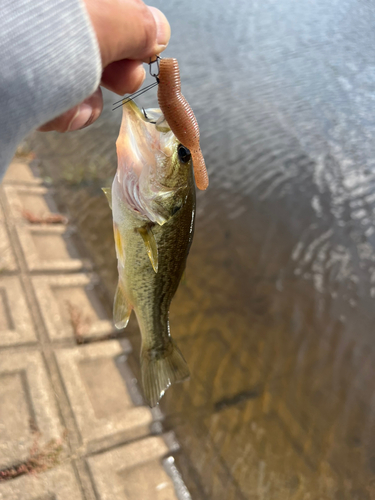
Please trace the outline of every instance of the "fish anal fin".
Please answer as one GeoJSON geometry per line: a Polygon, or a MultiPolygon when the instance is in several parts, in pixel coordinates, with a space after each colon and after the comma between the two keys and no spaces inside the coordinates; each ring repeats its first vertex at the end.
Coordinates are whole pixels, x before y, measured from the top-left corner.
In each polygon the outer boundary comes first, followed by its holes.
{"type": "Polygon", "coordinates": [[[172,341],[168,349],[157,350],[142,348],[141,357],[141,366],[143,390],[145,398],[150,407],[155,407],[170,385],[177,382],[181,382],[189,377],[190,373],[186,362],[177,346],[172,341]]]}
{"type": "Polygon", "coordinates": [[[112,211],[112,189],[109,187],[103,187],[102,190],[104,193],[107,199],[110,208],[112,211]]]}
{"type": "Polygon", "coordinates": [[[146,249],[148,255],[155,273],[159,272],[158,271],[158,250],[156,241],[154,235],[150,226],[148,225],[138,229],[138,230],[144,242],[146,249]]]}
{"type": "Polygon", "coordinates": [[[121,329],[126,327],[128,323],[132,309],[132,308],[128,303],[126,299],[125,294],[120,282],[119,282],[116,290],[113,307],[113,318],[115,325],[116,329],[121,329]]]}

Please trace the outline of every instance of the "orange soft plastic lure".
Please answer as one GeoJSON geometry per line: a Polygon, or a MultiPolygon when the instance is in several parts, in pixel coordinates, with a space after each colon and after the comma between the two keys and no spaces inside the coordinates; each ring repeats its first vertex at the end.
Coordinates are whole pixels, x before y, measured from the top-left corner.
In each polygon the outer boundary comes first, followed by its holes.
{"type": "Polygon", "coordinates": [[[158,101],[161,110],[172,131],[181,144],[190,150],[193,161],[194,174],[197,187],[201,190],[207,189],[209,182],[205,162],[200,147],[199,141],[200,135],[198,123],[192,110],[189,104],[185,98],[181,93],[181,86],[179,68],[177,59],[173,58],[161,58],[159,63],[158,88],[158,101]]]}

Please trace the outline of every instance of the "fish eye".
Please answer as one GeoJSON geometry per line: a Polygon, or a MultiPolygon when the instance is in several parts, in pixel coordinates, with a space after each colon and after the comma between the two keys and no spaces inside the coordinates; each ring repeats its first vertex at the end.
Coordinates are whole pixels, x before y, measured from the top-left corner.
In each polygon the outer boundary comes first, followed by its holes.
{"type": "Polygon", "coordinates": [[[181,144],[178,147],[178,155],[181,162],[186,163],[190,160],[191,156],[190,150],[181,144]]]}

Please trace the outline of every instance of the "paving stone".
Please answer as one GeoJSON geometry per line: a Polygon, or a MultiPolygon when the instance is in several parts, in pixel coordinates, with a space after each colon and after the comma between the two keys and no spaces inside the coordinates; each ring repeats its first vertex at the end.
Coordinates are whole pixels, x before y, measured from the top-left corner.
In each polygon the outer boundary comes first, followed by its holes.
{"type": "Polygon", "coordinates": [[[5,224],[5,216],[0,206],[0,274],[4,272],[13,271],[17,269],[16,263],[12,248],[9,240],[8,235],[5,224]]]}
{"type": "Polygon", "coordinates": [[[58,467],[37,475],[24,475],[6,482],[0,483],[0,500],[85,500],[72,467],[68,465],[58,467]]]}
{"type": "Polygon", "coordinates": [[[29,458],[31,447],[37,443],[40,450],[52,440],[60,441],[63,433],[59,419],[56,404],[42,356],[39,352],[17,353],[2,352],[0,358],[0,470],[22,462],[29,458]]]}
{"type": "Polygon", "coordinates": [[[19,345],[27,343],[32,343],[37,341],[37,339],[32,320],[27,305],[19,278],[15,276],[0,275],[0,347],[3,346],[19,345]]]}
{"type": "Polygon", "coordinates": [[[162,460],[169,452],[168,448],[161,436],[153,436],[88,458],[87,460],[100,500],[176,500],[177,496],[171,479],[163,468],[162,460]]]}
{"type": "Polygon", "coordinates": [[[123,354],[123,350],[119,342],[115,340],[108,341],[66,349],[56,349],[56,356],[68,397],[75,416],[84,446],[87,451],[96,451],[126,440],[132,440],[149,434],[152,420],[151,411],[145,407],[134,407],[124,382],[116,365],[116,358],[123,354]]]}
{"type": "Polygon", "coordinates": [[[79,271],[84,269],[89,270],[91,266],[90,262],[84,259],[80,259],[77,251],[72,241],[71,237],[72,233],[70,229],[65,226],[48,226],[46,225],[36,226],[16,225],[17,234],[29,271],[35,271],[44,272],[48,271],[63,272],[79,271]]]}
{"type": "Polygon", "coordinates": [[[42,315],[51,340],[65,339],[75,337],[81,339],[100,337],[113,331],[113,325],[106,314],[102,305],[95,292],[95,287],[99,281],[96,276],[84,274],[71,274],[73,275],[33,277],[32,280],[42,315]]]}
{"type": "Polygon", "coordinates": [[[4,190],[8,204],[9,204],[12,216],[16,222],[21,222],[28,223],[27,217],[23,214],[29,214],[38,217],[44,217],[49,214],[58,212],[57,207],[53,199],[50,191],[46,188],[42,186],[22,186],[5,185],[4,190]]]}
{"type": "Polygon", "coordinates": [[[8,169],[4,177],[3,182],[5,184],[26,184],[37,185],[41,183],[42,181],[40,177],[35,176],[32,170],[28,164],[24,162],[16,160],[13,160],[8,169]]]}

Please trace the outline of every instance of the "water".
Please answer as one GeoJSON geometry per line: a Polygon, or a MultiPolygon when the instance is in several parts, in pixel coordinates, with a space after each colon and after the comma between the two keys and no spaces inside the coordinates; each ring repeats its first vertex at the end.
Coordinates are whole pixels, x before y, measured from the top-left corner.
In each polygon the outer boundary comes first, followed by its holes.
{"type": "MultiPolygon", "coordinates": [[[[201,129],[202,145],[210,175],[209,191],[198,194],[197,229],[187,268],[187,283],[180,287],[171,309],[171,330],[193,373],[190,381],[170,389],[161,403],[166,428],[174,429],[183,449],[175,458],[194,499],[267,499],[375,499],[374,369],[375,301],[375,145],[374,141],[375,115],[375,9],[366,0],[302,1],[288,0],[244,1],[182,0],[153,3],[166,13],[172,25],[172,41],[165,55],[179,58],[183,91],[196,113],[201,129]]],[[[106,93],[106,109],[99,121],[88,130],[70,135],[36,134],[30,140],[41,159],[44,170],[57,181],[59,199],[73,215],[111,295],[117,282],[110,213],[99,187],[110,182],[116,166],[114,143],[122,114],[110,111],[114,96],[106,93]]],[[[136,351],[140,345],[134,319],[128,332],[136,351]]],[[[150,91],[138,104],[155,106],[156,95],[150,91]]],[[[134,357],[133,371],[140,370],[134,357]]]]}

